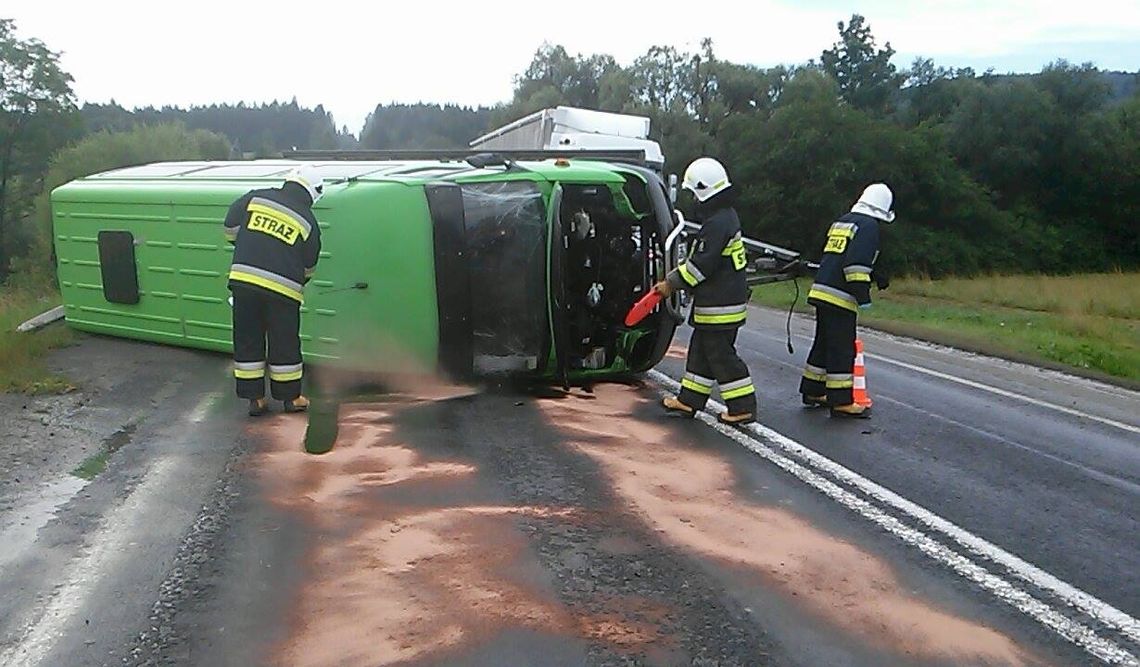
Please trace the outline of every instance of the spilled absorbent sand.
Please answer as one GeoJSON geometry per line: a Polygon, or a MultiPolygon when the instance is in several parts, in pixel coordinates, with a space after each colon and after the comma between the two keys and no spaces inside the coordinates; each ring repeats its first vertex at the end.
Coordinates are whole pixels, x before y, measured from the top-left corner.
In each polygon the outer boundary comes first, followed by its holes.
{"type": "Polygon", "coordinates": [[[543,409],[578,449],[600,463],[621,497],[671,542],[692,551],[743,566],[758,574],[778,592],[815,615],[878,648],[921,657],[989,664],[1024,665],[1034,660],[1007,637],[991,629],[940,610],[909,594],[884,562],[853,545],[822,532],[789,511],[755,505],[737,495],[732,468],[721,457],[677,443],[677,433],[661,425],[640,421],[629,415],[643,400],[625,387],[608,385],[595,387],[596,401],[582,402],[571,399],[542,402],[543,409]]]}
{"type": "Polygon", "coordinates": [[[688,351],[687,347],[675,343],[670,346],[671,347],[667,350],[666,357],[682,361],[685,361],[687,357],[688,351]]]}
{"type": "Polygon", "coordinates": [[[399,443],[392,420],[401,405],[343,405],[336,445],[330,453],[316,458],[303,453],[304,417],[287,416],[275,421],[271,447],[255,463],[272,502],[293,511],[302,511],[314,527],[315,543],[308,574],[289,619],[288,637],[272,656],[275,664],[303,667],[342,665],[384,665],[433,656],[491,636],[503,628],[525,628],[606,641],[621,647],[656,640],[655,628],[615,619],[576,616],[517,576],[528,546],[515,529],[516,517],[569,518],[569,512],[544,508],[452,504],[409,507],[390,500],[401,485],[428,485],[471,478],[476,469],[469,464],[451,461],[424,461],[415,451],[399,443]]]}
{"type": "Polygon", "coordinates": [[[289,637],[274,657],[277,664],[305,667],[354,664],[381,665],[406,661],[451,648],[503,626],[562,629],[570,625],[563,610],[510,575],[525,546],[511,525],[513,515],[548,516],[553,511],[530,507],[473,506],[407,509],[377,499],[376,490],[403,485],[468,477],[475,468],[460,462],[425,461],[395,438],[392,416],[400,407],[349,405],[343,407],[337,443],[330,453],[319,457],[307,456],[300,447],[305,425],[304,418],[277,420],[271,449],[257,463],[274,504],[307,511],[319,536],[307,578],[291,618],[289,637]]]}

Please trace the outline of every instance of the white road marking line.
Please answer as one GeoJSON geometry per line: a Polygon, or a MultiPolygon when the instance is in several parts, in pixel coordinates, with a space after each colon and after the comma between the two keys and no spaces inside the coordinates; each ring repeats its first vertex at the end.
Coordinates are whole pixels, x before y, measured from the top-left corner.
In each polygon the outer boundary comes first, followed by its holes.
{"type": "MultiPolygon", "coordinates": [[[[877,354],[865,353],[866,358],[878,360],[914,371],[1005,397],[1023,401],[1041,407],[1058,411],[1069,415],[1087,419],[1133,433],[1140,433],[1140,426],[1122,422],[1042,400],[982,383],[958,377],[906,362],[897,360],[877,354]]],[[[782,342],[785,339],[767,335],[742,327],[741,332],[761,338],[782,342]]],[[[795,336],[810,342],[811,337],[800,334],[795,336]]],[[[1120,396],[1116,392],[1109,395],[1120,396]]]]}
{"type": "MultiPolygon", "coordinates": [[[[999,363],[1008,369],[1022,372],[1030,371],[1036,374],[1049,376],[1052,380],[1069,383],[1079,383],[1083,389],[1093,391],[1117,398],[1132,399],[1137,392],[1119,386],[1049,368],[1045,368],[1026,363],[964,350],[946,345],[892,333],[872,328],[861,328],[868,336],[923,352],[935,352],[987,363],[999,363]]],[[[764,313],[778,315],[777,323],[783,324],[786,311],[750,304],[750,309],[764,313]]],[[[783,343],[786,338],[762,334],[746,327],[741,330],[778,342],[783,343]]],[[[810,343],[814,339],[808,328],[809,333],[793,332],[794,336],[810,343]]],[[[814,317],[807,313],[801,313],[810,322],[814,323],[814,317]]]]}
{"type": "MultiPolygon", "coordinates": [[[[992,432],[931,412],[912,404],[880,394],[876,394],[876,400],[893,403],[956,426],[976,433],[1030,453],[1076,469],[1103,483],[1119,488],[1130,493],[1140,493],[1140,485],[1088,467],[1015,441],[992,432]]],[[[763,350],[740,343],[738,348],[756,353],[764,357],[767,363],[773,363],[791,368],[799,372],[803,368],[802,364],[794,365],[771,356],[763,350]]],[[[782,341],[783,339],[757,334],[757,336],[782,341]]]]}
{"type": "Polygon", "coordinates": [[[218,399],[222,396],[221,392],[211,392],[204,395],[192,411],[187,415],[187,420],[193,423],[200,423],[205,420],[209,410],[218,399]]]}
{"type": "Polygon", "coordinates": [[[4,544],[4,549],[0,551],[0,574],[11,564],[21,559],[37,540],[39,531],[53,519],[59,509],[73,498],[88,484],[87,480],[68,474],[42,486],[32,493],[19,498],[18,505],[5,516],[0,513],[0,544],[4,544]]]}
{"type": "MultiPolygon", "coordinates": [[[[123,502],[109,512],[100,529],[89,537],[89,548],[71,563],[62,584],[55,590],[46,607],[32,613],[32,617],[24,622],[22,638],[0,653],[0,665],[7,667],[32,667],[42,664],[75,615],[81,609],[99,582],[101,574],[107,572],[126,551],[133,539],[134,515],[143,508],[155,506],[169,490],[169,480],[177,467],[175,459],[163,458],[156,462],[142,481],[123,502]]],[[[199,423],[204,420],[209,408],[223,395],[219,392],[204,394],[185,420],[191,423],[199,423]]]]}
{"type": "Polygon", "coordinates": [[[0,654],[0,664],[10,667],[33,667],[42,663],[50,653],[55,643],[68,628],[76,613],[81,610],[91,593],[100,582],[102,575],[127,553],[129,544],[134,537],[135,515],[141,508],[156,506],[170,490],[169,481],[176,467],[174,459],[163,459],[156,463],[144,480],[123,502],[111,511],[100,529],[88,537],[89,548],[71,564],[62,584],[55,592],[47,606],[24,625],[23,635],[16,643],[0,654]]]}
{"type": "MultiPolygon", "coordinates": [[[[1084,592],[991,543],[977,536],[789,438],[760,424],[751,424],[746,427],[752,433],[807,464],[859,490],[878,501],[906,514],[928,527],[944,534],[972,553],[1001,565],[1020,579],[1050,592],[1096,620],[1120,631],[1132,641],[1140,643],[1140,621],[1091,595],[1084,592]]],[[[760,442],[742,435],[736,429],[724,427],[747,440],[747,444],[734,435],[730,437],[785,469],[774,457],[780,456],[760,442]]],[[[673,391],[679,390],[680,383],[654,369],[648,375],[655,381],[673,391]]],[[[1119,651],[1130,661],[1111,663],[1138,665],[1135,657],[1109,642],[1103,647],[1119,651]]],[[[1050,628],[1057,629],[1049,616],[1028,611],[1014,604],[1050,628]]],[[[702,420],[716,427],[723,426],[703,412],[702,420]]],[[[709,407],[718,411],[726,410],[723,404],[710,400],[709,407]]],[[[1007,601],[1016,600],[1010,597],[1001,597],[1007,601]]],[[[944,561],[948,565],[953,566],[953,561],[944,561]]],[[[977,582],[990,589],[982,580],[977,582]]]]}
{"type": "Polygon", "coordinates": [[[952,375],[875,354],[866,354],[868,358],[884,362],[944,380],[949,381],[1004,397],[1020,400],[1037,406],[1047,408],[1074,416],[1094,421],[1130,432],[1140,434],[1140,426],[1133,425],[1108,418],[1097,416],[1083,411],[1052,403],[963,378],[959,378],[952,375]]]}
{"type": "Polygon", "coordinates": [[[1046,377],[1054,381],[1078,385],[1083,389],[1100,393],[1117,398],[1130,399],[1136,397],[1136,392],[1123,387],[1053,369],[964,350],[944,345],[888,333],[880,330],[870,329],[875,338],[924,352],[933,352],[978,362],[999,364],[1006,369],[1018,372],[1030,372],[1039,377],[1046,377]]]}
{"type": "Polygon", "coordinates": [[[951,568],[965,578],[975,583],[1106,663],[1122,665],[1140,665],[1134,656],[1111,641],[1099,637],[1088,627],[1064,616],[1052,607],[983,568],[972,561],[918,530],[907,526],[895,518],[816,473],[771,450],[737,429],[725,426],[706,413],[701,413],[697,418],[757,454],[769,460],[839,503],[888,531],[906,543],[917,548],[933,559],[951,568]]]}
{"type": "Polygon", "coordinates": [[[921,414],[929,418],[951,424],[959,428],[973,432],[984,437],[1047,459],[1063,466],[1072,468],[1100,482],[1117,488],[1127,493],[1140,495],[1140,485],[1127,480],[1063,458],[1059,456],[1025,445],[995,433],[924,409],[915,405],[879,393],[874,399],[898,405],[921,414]]]}

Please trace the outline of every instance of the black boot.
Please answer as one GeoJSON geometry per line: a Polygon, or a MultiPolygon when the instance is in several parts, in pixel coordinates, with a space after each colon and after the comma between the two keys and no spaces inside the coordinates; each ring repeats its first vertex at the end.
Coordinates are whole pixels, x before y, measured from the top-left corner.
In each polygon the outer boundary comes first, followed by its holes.
{"type": "Polygon", "coordinates": [[[248,412],[249,416],[254,417],[262,416],[267,413],[269,408],[268,401],[264,398],[259,398],[255,399],[250,399],[248,412]]]}
{"type": "Polygon", "coordinates": [[[284,408],[285,412],[290,413],[302,412],[307,410],[311,402],[305,396],[301,395],[298,398],[284,401],[284,408]]]}

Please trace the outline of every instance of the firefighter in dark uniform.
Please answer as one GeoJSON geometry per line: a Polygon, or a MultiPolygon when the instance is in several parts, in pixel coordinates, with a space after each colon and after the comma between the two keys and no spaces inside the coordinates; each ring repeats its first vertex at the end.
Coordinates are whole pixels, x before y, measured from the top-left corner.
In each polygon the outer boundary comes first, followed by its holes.
{"type": "Polygon", "coordinates": [[[302,358],[299,330],[303,288],[315,271],[321,247],[320,230],[311,207],[323,192],[323,179],[312,165],[302,165],[289,173],[281,187],[253,190],[231,204],[224,223],[226,239],[235,245],[229,278],[233,307],[234,372],[238,396],[249,400],[249,415],[258,416],[267,413],[268,404],[265,398],[265,376],[268,369],[272,398],[283,401],[285,412],[305,411],[310,402],[301,394],[302,358]],[[266,355],[268,341],[268,366],[266,355]]]}
{"type": "Polygon", "coordinates": [[[896,218],[892,210],[893,194],[885,184],[875,183],[868,186],[851,210],[830,226],[819,268],[807,299],[816,309],[816,331],[800,385],[803,404],[810,407],[829,406],[832,416],[865,418],[870,416],[870,409],[856,403],[853,397],[855,348],[857,312],[871,305],[870,288],[873,279],[882,290],[888,285],[885,276],[875,274],[874,266],[879,254],[879,222],[890,223],[896,218]]]}
{"type": "Polygon", "coordinates": [[[735,194],[724,167],[712,158],[699,158],[686,169],[682,185],[693,193],[697,201],[696,216],[701,227],[686,261],[655,286],[655,290],[667,297],[678,289],[691,290],[693,299],[690,321],[693,329],[681,391],[678,396],[664,399],[664,407],[669,411],[691,417],[704,408],[717,384],[728,411],[720,416],[722,423],[742,424],[754,421],[756,409],[755,389],[747,366],[734,349],[739,327],[745,323],[750,290],[746,282],[746,258],[739,219],[732,203],[735,194]]]}

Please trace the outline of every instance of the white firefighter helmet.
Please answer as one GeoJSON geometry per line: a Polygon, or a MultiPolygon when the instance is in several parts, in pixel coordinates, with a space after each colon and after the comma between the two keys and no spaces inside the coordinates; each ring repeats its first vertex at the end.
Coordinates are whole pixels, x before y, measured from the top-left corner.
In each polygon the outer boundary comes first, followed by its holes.
{"type": "Polygon", "coordinates": [[[687,167],[682,183],[682,187],[693,192],[698,201],[703,202],[731,186],[726,169],[720,162],[712,158],[703,157],[695,160],[687,167]]]}
{"type": "Polygon", "coordinates": [[[889,187],[882,183],[874,183],[866,187],[859,199],[852,208],[851,212],[864,214],[889,223],[894,222],[895,214],[891,209],[893,202],[893,194],[889,187]]]}
{"type": "Polygon", "coordinates": [[[323,193],[323,178],[315,167],[309,163],[304,163],[297,166],[290,171],[285,178],[285,182],[295,182],[303,186],[309,194],[314,203],[320,198],[323,193]]]}

